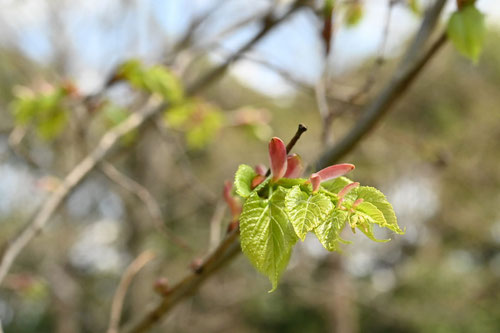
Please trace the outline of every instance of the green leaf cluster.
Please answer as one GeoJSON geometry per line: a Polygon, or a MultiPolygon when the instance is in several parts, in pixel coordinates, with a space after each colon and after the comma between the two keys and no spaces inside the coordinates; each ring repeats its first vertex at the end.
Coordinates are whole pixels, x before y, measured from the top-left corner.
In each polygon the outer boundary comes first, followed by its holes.
{"type": "Polygon", "coordinates": [[[119,78],[127,80],[132,86],[149,92],[158,94],[168,101],[169,103],[174,104],[181,102],[184,98],[184,93],[181,82],[178,79],[169,69],[161,65],[157,65],[149,67],[145,67],[139,60],[133,59],[122,64],[118,70],[117,75],[119,78]]]}
{"type": "Polygon", "coordinates": [[[256,173],[249,165],[240,165],[235,175],[235,192],[245,200],[240,218],[240,236],[242,250],[257,270],[268,277],[272,284],[272,291],[276,289],[280,276],[286,268],[293,248],[298,239],[304,240],[308,232],[314,233],[324,247],[329,251],[339,251],[339,243],[347,243],[339,236],[345,226],[349,225],[353,232],[357,229],[374,241],[388,241],[376,239],[373,232],[373,225],[389,229],[396,233],[401,234],[393,208],[382,193],[373,187],[361,186],[352,190],[340,203],[338,192],[353,181],[343,177],[323,183],[318,191],[313,194],[311,185],[304,179],[281,179],[273,184],[269,178],[254,189],[250,187],[256,173]],[[360,204],[353,205],[357,199],[364,199],[360,204]]]}
{"type": "Polygon", "coordinates": [[[484,16],[472,3],[466,5],[452,14],[448,22],[447,31],[448,36],[458,51],[475,63],[478,59],[482,51],[485,33],[486,32],[484,16]]]}
{"type": "Polygon", "coordinates": [[[68,116],[68,111],[64,104],[64,99],[68,94],[68,90],[61,87],[49,93],[44,93],[32,96],[19,96],[11,103],[11,110],[15,120],[16,125],[25,126],[33,126],[40,137],[47,140],[51,140],[61,133],[67,124],[68,116]]]}
{"type": "Polygon", "coordinates": [[[364,11],[363,4],[358,1],[354,1],[356,2],[349,3],[346,8],[345,15],[345,25],[348,27],[353,27],[359,24],[364,15],[364,11]]]}
{"type": "Polygon", "coordinates": [[[211,104],[195,99],[190,99],[169,108],[165,113],[164,118],[168,127],[181,131],[185,134],[187,144],[190,149],[201,149],[211,142],[224,124],[224,117],[221,111],[211,104]]]}

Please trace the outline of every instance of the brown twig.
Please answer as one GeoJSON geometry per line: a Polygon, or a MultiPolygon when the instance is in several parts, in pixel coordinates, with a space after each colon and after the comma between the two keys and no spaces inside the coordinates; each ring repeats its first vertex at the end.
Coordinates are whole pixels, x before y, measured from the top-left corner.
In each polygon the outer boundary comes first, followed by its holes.
{"type": "Polygon", "coordinates": [[[149,262],[155,257],[154,253],[148,250],[143,252],[135,259],[132,262],[126,269],[122,276],[113,298],[111,309],[110,320],[108,329],[106,333],[118,333],[119,324],[121,316],[123,306],[126,294],[129,287],[133,279],[138,272],[149,262]]]}
{"type": "Polygon", "coordinates": [[[223,241],[205,261],[196,270],[192,272],[181,281],[174,286],[169,291],[155,307],[147,312],[142,318],[128,327],[124,331],[128,333],[134,333],[145,332],[160,321],[166,313],[187,297],[195,293],[202,283],[219,269],[229,262],[235,255],[241,252],[238,238],[240,229],[236,229],[226,237],[223,241]]]}
{"type": "Polygon", "coordinates": [[[235,53],[224,61],[224,63],[210,71],[189,88],[187,89],[187,93],[190,94],[204,90],[212,81],[218,78],[226,71],[228,67],[242,56],[242,54],[246,52],[278,25],[287,19],[307,2],[303,0],[296,0],[285,14],[275,19],[274,14],[270,14],[264,18],[262,26],[258,33],[235,53]]]}
{"type": "Polygon", "coordinates": [[[352,95],[348,100],[353,104],[360,101],[362,97],[367,95],[369,93],[376,81],[377,75],[385,62],[384,54],[386,49],[387,44],[390,30],[391,17],[394,6],[397,3],[393,0],[389,0],[388,5],[383,32],[383,36],[379,47],[377,56],[373,65],[364,83],[359,90],[352,95]]]}

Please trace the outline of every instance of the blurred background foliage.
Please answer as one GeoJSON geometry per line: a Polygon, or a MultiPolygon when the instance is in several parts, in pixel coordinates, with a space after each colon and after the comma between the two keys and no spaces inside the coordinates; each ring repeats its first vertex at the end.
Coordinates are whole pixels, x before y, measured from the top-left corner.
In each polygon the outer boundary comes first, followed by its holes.
{"type": "MultiPolygon", "coordinates": [[[[170,0],[157,7],[151,2],[111,1],[97,12],[90,11],[94,25],[86,26],[87,4],[81,16],[75,16],[79,5],[61,0],[44,2],[45,15],[42,35],[17,25],[23,17],[4,21],[0,42],[0,244],[7,243],[73,166],[83,158],[107,130],[138,110],[149,92],[172,103],[169,111],[147,122],[144,127],[127,135],[107,161],[146,189],[158,200],[163,221],[156,221],[139,197],[97,169],[73,192],[46,229],[18,259],[0,290],[0,318],[5,332],[101,332],[108,325],[111,300],[124,268],[144,249],[154,250],[157,257],[136,276],[125,302],[123,322],[142,312],[151,301],[159,298],[152,289],[156,279],[163,276],[173,283],[185,275],[193,258],[203,257],[223,236],[230,219],[228,212],[219,217],[224,205],[221,194],[224,180],[231,179],[239,164],[267,163],[267,140],[274,135],[289,140],[300,122],[310,129],[294,148],[311,166],[324,147],[322,123],[309,77],[300,74],[318,67],[318,58],[308,59],[281,40],[295,36],[303,48],[311,47],[321,54],[318,26],[305,14],[312,35],[294,33],[304,24],[300,17],[276,30],[274,43],[267,42],[257,55],[273,64],[256,64],[238,72],[236,67],[198,96],[187,96],[185,86],[219,60],[220,52],[208,52],[204,46],[226,26],[220,21],[241,19],[242,10],[257,11],[272,2],[259,0],[253,9],[246,1],[232,0],[213,12],[194,40],[186,40],[179,50],[171,40],[178,39],[195,16],[216,1],[195,1],[191,6],[170,0]],[[268,73],[280,59],[272,54],[292,53],[289,74],[279,81],[268,73]],[[95,96],[115,67],[114,84],[100,95],[95,96]],[[286,93],[266,92],[268,84],[283,85],[286,93]],[[97,84],[88,84],[88,75],[98,77],[97,84]],[[77,24],[67,24],[67,18],[78,18],[77,24]],[[303,79],[302,83],[291,82],[290,77],[303,79]]],[[[356,164],[352,179],[381,189],[393,204],[405,235],[390,235],[392,242],[379,244],[346,230],[345,238],[354,241],[339,253],[327,253],[319,243],[309,238],[296,249],[278,291],[268,295],[268,281],[257,273],[242,255],[207,283],[196,295],[179,306],[156,331],[195,332],[499,332],[500,328],[500,169],[498,91],[500,84],[500,34],[490,25],[480,61],[474,66],[449,46],[440,52],[409,92],[368,138],[360,143],[344,161],[356,164]]],[[[339,111],[331,129],[333,143],[356,121],[360,106],[348,104],[338,96],[349,96],[371,73],[375,54],[368,52],[365,58],[332,75],[332,106],[339,111]]],[[[373,1],[379,4],[347,9],[346,25],[337,34],[364,29],[364,16],[387,6],[387,1],[373,1]]],[[[393,46],[371,89],[373,94],[389,78],[400,52],[393,46]]],[[[427,2],[409,1],[392,16],[396,27],[408,25],[400,11],[415,16],[427,2]]],[[[4,0],[0,9],[29,17],[35,9],[4,0]]],[[[249,36],[247,29],[216,41],[235,40],[221,49],[223,53],[249,36]]],[[[341,36],[335,48],[343,48],[341,36]]]]}

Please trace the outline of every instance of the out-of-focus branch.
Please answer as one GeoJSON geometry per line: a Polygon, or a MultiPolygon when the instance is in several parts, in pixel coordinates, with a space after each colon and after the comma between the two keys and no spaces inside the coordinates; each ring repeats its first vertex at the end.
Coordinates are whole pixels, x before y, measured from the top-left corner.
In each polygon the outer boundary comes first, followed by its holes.
{"type": "MultiPolygon", "coordinates": [[[[324,152],[317,163],[315,168],[320,169],[337,162],[342,157],[352,150],[357,144],[377,123],[390,109],[394,104],[408,89],[411,84],[418,76],[429,61],[445,43],[447,39],[446,33],[443,33],[425,53],[415,58],[414,56],[405,56],[390,80],[380,94],[370,103],[364,109],[363,114],[351,130],[347,133],[343,139],[334,146],[324,152]]],[[[411,50],[414,44],[423,45],[426,43],[421,36],[424,35],[428,37],[432,34],[427,25],[434,27],[446,0],[438,0],[427,14],[424,19],[416,38],[410,48],[411,50]],[[425,34],[421,32],[425,30],[425,34]]]]}
{"type": "Polygon", "coordinates": [[[187,297],[195,293],[202,283],[219,269],[227,264],[236,254],[241,253],[239,238],[239,229],[234,229],[222,242],[195,270],[174,286],[167,293],[157,305],[146,313],[146,315],[128,327],[124,331],[130,333],[146,332],[161,320],[166,313],[187,297]]]}
{"type": "Polygon", "coordinates": [[[187,89],[188,95],[194,92],[198,92],[206,88],[210,83],[218,78],[226,71],[228,67],[242,56],[246,52],[278,25],[287,19],[300,8],[305,5],[306,1],[302,0],[296,0],[291,6],[285,14],[277,18],[272,14],[267,15],[263,20],[263,23],[261,28],[256,35],[243,46],[238,51],[228,58],[226,59],[224,63],[211,70],[194,84],[187,89]]]}
{"type": "Polygon", "coordinates": [[[126,293],[133,279],[138,272],[149,262],[156,256],[150,251],[145,251],[132,261],[132,262],[126,269],[124,273],[121,278],[120,282],[117,288],[112,302],[109,326],[107,332],[108,333],[118,333],[119,324],[126,293]]]}
{"type": "Polygon", "coordinates": [[[384,54],[386,49],[387,44],[390,30],[391,17],[394,6],[397,2],[397,0],[389,0],[387,10],[383,32],[382,38],[375,61],[364,83],[358,91],[351,96],[349,100],[353,103],[360,101],[362,97],[366,96],[370,91],[376,81],[379,71],[385,62],[384,54]]]}
{"type": "Polygon", "coordinates": [[[176,245],[181,248],[193,252],[191,246],[185,241],[173,233],[165,226],[163,217],[159,203],[157,201],[151,193],[142,185],[118,170],[110,163],[103,161],[100,167],[104,174],[111,180],[129,192],[135,195],[143,202],[146,207],[157,230],[163,234],[176,245]]]}
{"type": "MultiPolygon", "coordinates": [[[[110,152],[120,138],[132,130],[138,128],[151,116],[162,111],[168,106],[165,102],[160,105],[150,106],[141,111],[131,114],[127,119],[104,134],[95,149],[78,164],[73,169],[36,212],[34,217],[16,237],[4,247],[0,264],[0,285],[15,259],[28,243],[43,229],[62,202],[71,192],[110,152]]],[[[249,41],[223,63],[209,71],[187,89],[187,94],[192,95],[197,93],[219,77],[226,71],[230,64],[237,60],[275,27],[282,22],[298,9],[305,4],[305,0],[297,0],[283,16],[276,18],[269,17],[265,22],[262,29],[249,41]]]]}

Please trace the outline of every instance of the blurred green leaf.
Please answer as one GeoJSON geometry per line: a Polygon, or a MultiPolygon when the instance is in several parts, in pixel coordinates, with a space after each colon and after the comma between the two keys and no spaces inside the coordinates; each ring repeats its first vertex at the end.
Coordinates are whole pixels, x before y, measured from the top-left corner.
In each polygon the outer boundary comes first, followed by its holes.
{"type": "Polygon", "coordinates": [[[36,132],[42,139],[51,140],[61,133],[67,124],[68,112],[64,105],[64,99],[67,95],[67,90],[60,88],[52,92],[33,96],[32,97],[20,96],[11,103],[11,110],[17,125],[25,126],[30,125],[34,126],[36,132]]]}
{"type": "Polygon", "coordinates": [[[484,15],[473,5],[466,5],[466,6],[452,14],[448,22],[447,31],[448,36],[451,40],[458,51],[471,60],[476,63],[482,51],[484,38],[486,30],[485,28],[484,15]]]}
{"type": "Polygon", "coordinates": [[[356,2],[349,4],[346,9],[345,16],[345,25],[348,27],[353,27],[359,24],[362,18],[363,18],[364,12],[363,6],[360,2],[356,1],[356,2]]]}
{"type": "Polygon", "coordinates": [[[183,94],[184,96],[182,85],[176,76],[166,67],[158,65],[147,68],[144,67],[139,60],[133,59],[122,64],[117,72],[118,76],[130,82],[131,85],[137,88],[146,90],[152,93],[157,93],[167,100],[169,103],[174,104],[180,103],[183,99],[183,94]]]}
{"type": "Polygon", "coordinates": [[[415,15],[420,16],[422,13],[420,2],[419,0],[408,0],[408,5],[410,9],[415,15]]]}
{"type": "Polygon", "coordinates": [[[193,99],[174,106],[165,111],[164,119],[169,127],[176,129],[185,133],[187,145],[192,149],[201,149],[211,142],[224,124],[224,118],[221,112],[215,107],[207,103],[205,103],[193,99]]]}

